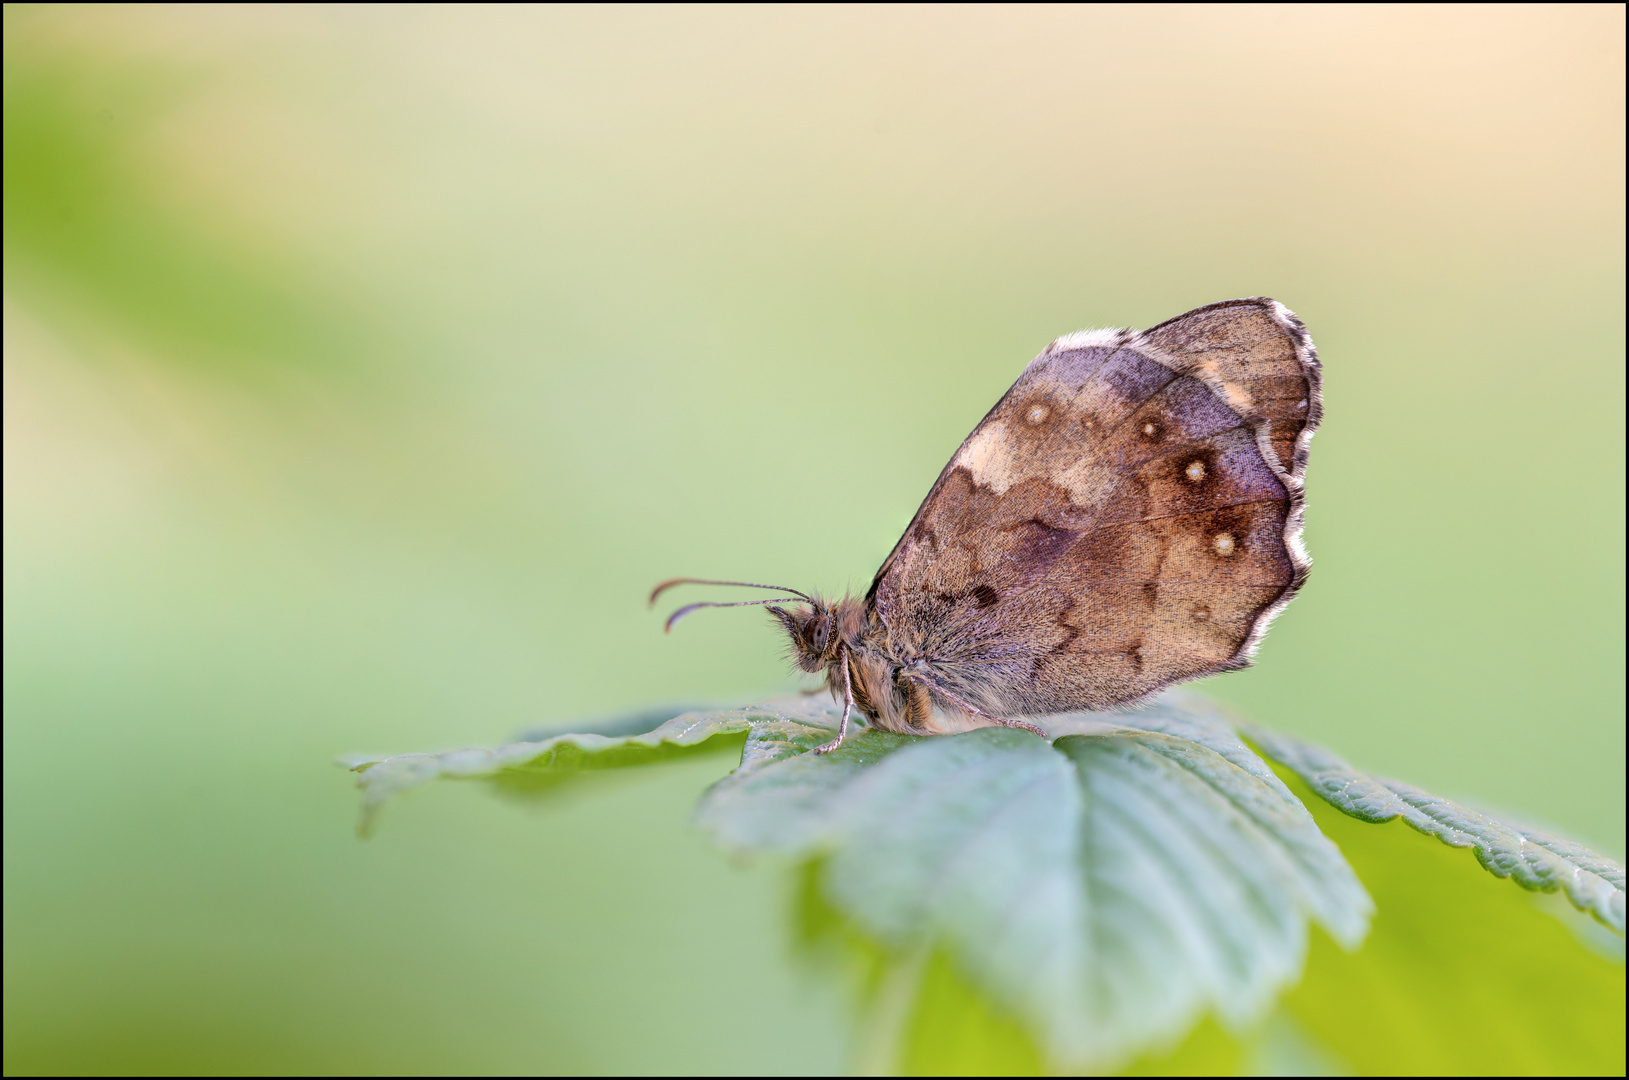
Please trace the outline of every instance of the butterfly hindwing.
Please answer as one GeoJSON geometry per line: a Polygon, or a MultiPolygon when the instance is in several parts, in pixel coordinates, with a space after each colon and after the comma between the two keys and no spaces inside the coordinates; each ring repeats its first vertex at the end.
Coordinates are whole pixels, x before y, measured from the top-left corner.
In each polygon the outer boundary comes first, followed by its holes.
{"type": "Polygon", "coordinates": [[[992,715],[1026,715],[1121,705],[1181,680],[1244,665],[1268,622],[1304,579],[1307,563],[1299,538],[1306,444],[1318,421],[1318,367],[1310,342],[1294,316],[1271,300],[1253,299],[1208,306],[1148,332],[1098,331],[1061,338],[1036,359],[957,451],[873,583],[868,600],[885,626],[893,655],[922,658],[921,677],[992,715]]]}

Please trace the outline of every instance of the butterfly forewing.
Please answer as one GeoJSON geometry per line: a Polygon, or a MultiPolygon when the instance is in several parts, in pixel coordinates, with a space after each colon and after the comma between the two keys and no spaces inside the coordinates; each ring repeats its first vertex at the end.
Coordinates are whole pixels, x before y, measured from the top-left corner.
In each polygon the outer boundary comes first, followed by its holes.
{"type": "Polygon", "coordinates": [[[1131,701],[1180,680],[1243,665],[1272,615],[1286,603],[1304,577],[1307,562],[1300,548],[1301,474],[1318,413],[1317,363],[1303,329],[1279,304],[1259,299],[1212,305],[1161,325],[1148,334],[1097,332],[1060,339],[1036,360],[959,448],[875,580],[868,598],[885,624],[893,654],[922,658],[924,679],[995,716],[1106,708],[1131,701]]]}

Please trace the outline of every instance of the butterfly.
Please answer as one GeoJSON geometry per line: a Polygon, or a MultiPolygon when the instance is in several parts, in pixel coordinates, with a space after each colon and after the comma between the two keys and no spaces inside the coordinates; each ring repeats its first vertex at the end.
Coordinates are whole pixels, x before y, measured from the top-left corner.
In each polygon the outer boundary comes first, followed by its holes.
{"type": "Polygon", "coordinates": [[[1248,666],[1271,621],[1297,595],[1311,564],[1301,539],[1309,442],[1321,419],[1321,366],[1304,324],[1279,302],[1258,296],[1206,305],[1142,332],[1126,329],[1086,330],[1053,340],[973,430],[939,476],[863,598],[832,600],[781,586],[678,577],[656,586],[650,601],[679,584],[738,585],[782,592],[770,600],[692,603],[673,612],[665,627],[703,607],[765,605],[790,638],[792,658],[804,672],[820,673],[843,710],[837,738],[816,750],[824,754],[842,745],[856,709],[878,728],[906,734],[937,734],[992,724],[1046,733],[1023,717],[1130,706],[1177,682],[1248,666]]]}

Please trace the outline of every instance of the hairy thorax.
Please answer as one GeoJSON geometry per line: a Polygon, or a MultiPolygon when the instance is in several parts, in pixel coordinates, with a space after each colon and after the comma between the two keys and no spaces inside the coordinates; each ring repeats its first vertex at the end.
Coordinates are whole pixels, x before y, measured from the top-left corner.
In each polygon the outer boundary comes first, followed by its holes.
{"type": "Polygon", "coordinates": [[[836,700],[843,701],[845,668],[854,703],[872,726],[902,734],[948,734],[985,725],[990,721],[972,716],[932,692],[928,660],[899,648],[882,619],[861,600],[849,596],[831,604],[817,599],[811,607],[769,609],[789,634],[793,658],[802,671],[823,673],[828,687],[836,700]]]}

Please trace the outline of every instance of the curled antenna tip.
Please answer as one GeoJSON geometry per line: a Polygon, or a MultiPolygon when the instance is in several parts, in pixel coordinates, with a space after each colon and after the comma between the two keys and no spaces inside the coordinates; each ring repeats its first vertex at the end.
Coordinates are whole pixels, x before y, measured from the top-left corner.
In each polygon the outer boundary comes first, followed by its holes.
{"type": "Polygon", "coordinates": [[[664,623],[664,633],[670,633],[673,626],[681,619],[699,608],[712,605],[702,602],[684,606],[671,613],[664,623]]]}
{"type": "Polygon", "coordinates": [[[648,599],[648,606],[653,608],[660,595],[668,589],[676,585],[684,582],[689,579],[681,578],[672,578],[659,583],[651,592],[648,599]]]}

